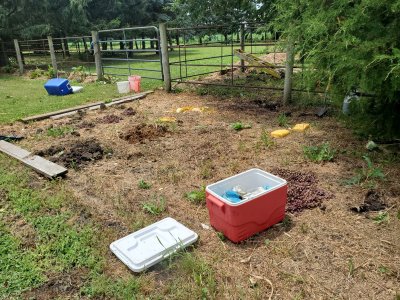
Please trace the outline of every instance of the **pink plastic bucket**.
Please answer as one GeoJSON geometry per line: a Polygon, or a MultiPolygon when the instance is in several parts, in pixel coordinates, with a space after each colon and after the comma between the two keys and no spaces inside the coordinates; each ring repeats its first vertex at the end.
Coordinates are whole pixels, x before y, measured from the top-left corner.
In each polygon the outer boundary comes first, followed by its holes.
{"type": "Polygon", "coordinates": [[[130,76],[128,77],[130,88],[130,90],[135,92],[136,93],[140,92],[141,78],[141,76],[136,76],[136,75],[134,76],[130,76]]]}

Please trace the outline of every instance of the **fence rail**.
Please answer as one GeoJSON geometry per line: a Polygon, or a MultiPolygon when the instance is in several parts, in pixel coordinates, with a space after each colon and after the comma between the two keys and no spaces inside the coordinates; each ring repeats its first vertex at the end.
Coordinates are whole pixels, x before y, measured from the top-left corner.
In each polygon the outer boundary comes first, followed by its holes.
{"type": "Polygon", "coordinates": [[[147,26],[102,30],[88,35],[28,40],[0,41],[0,65],[10,61],[17,63],[21,74],[28,68],[40,66],[52,66],[55,71],[61,70],[69,70],[77,66],[83,66],[91,73],[95,71],[99,80],[106,76],[124,77],[132,75],[139,75],[145,78],[164,81],[165,89],[169,92],[172,82],[181,83],[227,86],[241,88],[251,88],[284,91],[284,101],[290,101],[292,86],[292,78],[293,68],[301,68],[301,66],[295,66],[293,60],[293,47],[288,46],[285,53],[287,58],[285,64],[275,61],[275,53],[282,53],[282,43],[278,43],[279,33],[270,33],[265,31],[265,24],[249,23],[237,23],[228,25],[211,25],[180,28],[168,28],[162,23],[159,27],[147,26]],[[260,57],[267,54],[274,54],[274,61],[268,67],[269,73],[280,77],[278,72],[285,72],[285,79],[258,86],[243,83],[240,76],[250,69],[257,70],[266,69],[266,65],[256,62],[260,57]],[[224,75],[223,80],[214,80],[204,77],[210,74],[217,74],[224,75]],[[238,49],[253,58],[249,60],[237,54],[238,49]]]}

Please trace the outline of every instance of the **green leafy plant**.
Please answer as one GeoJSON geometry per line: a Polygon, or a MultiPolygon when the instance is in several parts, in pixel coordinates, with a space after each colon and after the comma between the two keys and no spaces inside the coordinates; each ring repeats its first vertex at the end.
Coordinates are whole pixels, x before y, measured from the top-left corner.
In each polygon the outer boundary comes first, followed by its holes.
{"type": "Polygon", "coordinates": [[[89,74],[84,66],[79,66],[72,68],[71,74],[74,78],[76,81],[80,82],[84,80],[89,74]]]}
{"type": "Polygon", "coordinates": [[[398,17],[398,9],[391,9],[384,14],[380,13],[388,7],[398,7],[398,2],[371,0],[367,4],[363,1],[355,1],[338,0],[333,2],[300,0],[294,6],[292,0],[276,0],[274,4],[275,13],[274,28],[283,31],[282,36],[286,37],[285,42],[290,39],[295,41],[297,50],[301,60],[306,67],[302,74],[303,84],[314,90],[316,86],[329,92],[335,102],[342,103],[345,95],[350,91],[356,89],[362,92],[373,94],[374,98],[361,97],[359,101],[353,101],[358,107],[350,117],[352,127],[359,127],[366,135],[370,134],[376,137],[389,139],[398,136],[400,132],[400,122],[398,122],[397,113],[400,106],[398,79],[400,72],[400,41],[396,36],[398,29],[397,23],[398,17]]]}
{"type": "Polygon", "coordinates": [[[13,73],[16,69],[16,67],[14,65],[10,64],[7,65],[3,67],[1,67],[1,72],[8,73],[13,73]]]}
{"type": "Polygon", "coordinates": [[[382,274],[386,274],[391,272],[390,271],[386,266],[381,265],[378,267],[378,271],[382,274]]]}
{"type": "Polygon", "coordinates": [[[368,156],[363,156],[365,163],[364,167],[358,170],[357,169],[356,175],[344,181],[345,186],[346,185],[357,185],[362,184],[367,182],[368,183],[374,184],[376,180],[382,180],[386,177],[385,176],[381,168],[377,167],[375,167],[371,160],[368,156]]]}
{"type": "Polygon", "coordinates": [[[216,232],[217,237],[222,241],[225,241],[226,239],[225,235],[221,232],[216,232]]]}
{"type": "Polygon", "coordinates": [[[140,180],[138,184],[138,187],[141,189],[149,189],[151,188],[151,184],[148,183],[143,180],[140,180]]]}
{"type": "Polygon", "coordinates": [[[166,209],[166,202],[164,197],[154,197],[153,199],[147,202],[143,203],[142,207],[145,212],[152,215],[159,215],[165,211],[166,209]]]}
{"type": "Polygon", "coordinates": [[[275,144],[275,143],[266,129],[263,129],[261,133],[260,139],[263,146],[268,149],[274,146],[275,144]]]}
{"type": "Polygon", "coordinates": [[[231,128],[237,131],[242,131],[240,130],[252,128],[251,124],[243,124],[243,123],[239,121],[240,122],[236,122],[231,124],[231,128]]]}
{"type": "Polygon", "coordinates": [[[206,196],[205,187],[203,186],[198,190],[194,190],[189,192],[185,194],[185,198],[191,202],[193,203],[200,204],[206,203],[205,202],[206,196]]]}
{"type": "Polygon", "coordinates": [[[32,79],[35,79],[44,75],[44,71],[38,68],[34,69],[36,70],[31,71],[29,76],[31,80],[32,79]]]}
{"type": "Polygon", "coordinates": [[[74,132],[74,128],[69,126],[61,126],[59,127],[52,127],[47,129],[47,135],[51,137],[61,137],[66,135],[66,134],[74,132]]]}
{"type": "Polygon", "coordinates": [[[48,69],[46,73],[46,75],[49,79],[53,78],[56,78],[57,76],[57,74],[53,67],[50,65],[48,65],[48,69]]]}
{"type": "Polygon", "coordinates": [[[279,114],[277,118],[278,124],[281,127],[288,127],[288,119],[286,115],[287,114],[282,113],[280,114],[279,114]]]}
{"type": "Polygon", "coordinates": [[[388,212],[380,212],[378,215],[373,218],[374,222],[377,224],[388,223],[389,221],[389,216],[388,212]]]}
{"type": "Polygon", "coordinates": [[[303,149],[304,154],[306,158],[312,161],[320,163],[320,162],[327,161],[331,161],[334,159],[335,153],[336,151],[332,149],[331,148],[328,142],[323,143],[323,144],[315,146],[305,146],[303,149]]]}

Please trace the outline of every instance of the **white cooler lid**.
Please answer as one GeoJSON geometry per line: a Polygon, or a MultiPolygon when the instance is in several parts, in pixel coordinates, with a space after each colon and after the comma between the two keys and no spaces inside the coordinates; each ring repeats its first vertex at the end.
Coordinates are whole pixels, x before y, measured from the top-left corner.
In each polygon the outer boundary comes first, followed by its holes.
{"type": "Polygon", "coordinates": [[[197,234],[172,218],[168,217],[137,231],[110,244],[111,251],[130,269],[135,272],[140,272],[156,264],[169,256],[181,248],[183,248],[195,242],[198,238],[197,234]]]}

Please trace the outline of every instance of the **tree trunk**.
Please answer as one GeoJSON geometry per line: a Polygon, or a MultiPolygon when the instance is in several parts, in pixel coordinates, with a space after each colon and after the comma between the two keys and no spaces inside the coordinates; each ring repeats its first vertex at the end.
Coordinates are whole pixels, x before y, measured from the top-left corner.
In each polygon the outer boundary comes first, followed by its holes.
{"type": "Polygon", "coordinates": [[[101,42],[102,50],[107,50],[108,45],[107,42],[103,42],[102,44],[101,42]]]}
{"type": "MultiPolygon", "coordinates": [[[[128,46],[129,50],[133,50],[133,41],[129,41],[128,46]]],[[[130,53],[129,51],[128,57],[131,58],[132,58],[134,53],[131,51],[130,53]]],[[[136,40],[135,41],[136,43],[136,40]]]]}
{"type": "Polygon", "coordinates": [[[176,43],[179,47],[180,44],[180,41],[179,36],[177,33],[175,37],[176,43]]]}
{"type": "Polygon", "coordinates": [[[120,50],[124,50],[125,49],[125,45],[124,42],[121,41],[119,42],[120,46],[120,50]]]}
{"type": "MultiPolygon", "coordinates": [[[[69,57],[70,57],[70,53],[69,48],[68,41],[65,37],[63,40],[65,51],[66,56],[69,57]]],[[[66,37],[66,35],[63,36],[66,37]]]]}
{"type": "Polygon", "coordinates": [[[8,56],[4,46],[4,43],[2,42],[0,42],[0,66],[5,66],[9,64],[8,56]]]}
{"type": "Polygon", "coordinates": [[[142,35],[142,49],[146,49],[146,43],[144,35],[142,35]]]}
{"type": "Polygon", "coordinates": [[[86,40],[83,36],[82,41],[83,39],[83,44],[85,51],[86,54],[88,51],[88,47],[86,41],[86,40]]]}
{"type": "Polygon", "coordinates": [[[224,33],[224,39],[226,45],[228,42],[228,34],[226,33],[224,33]]]}
{"type": "Polygon", "coordinates": [[[202,43],[202,37],[198,37],[200,38],[198,40],[200,45],[202,45],[203,41],[202,43]]]}

